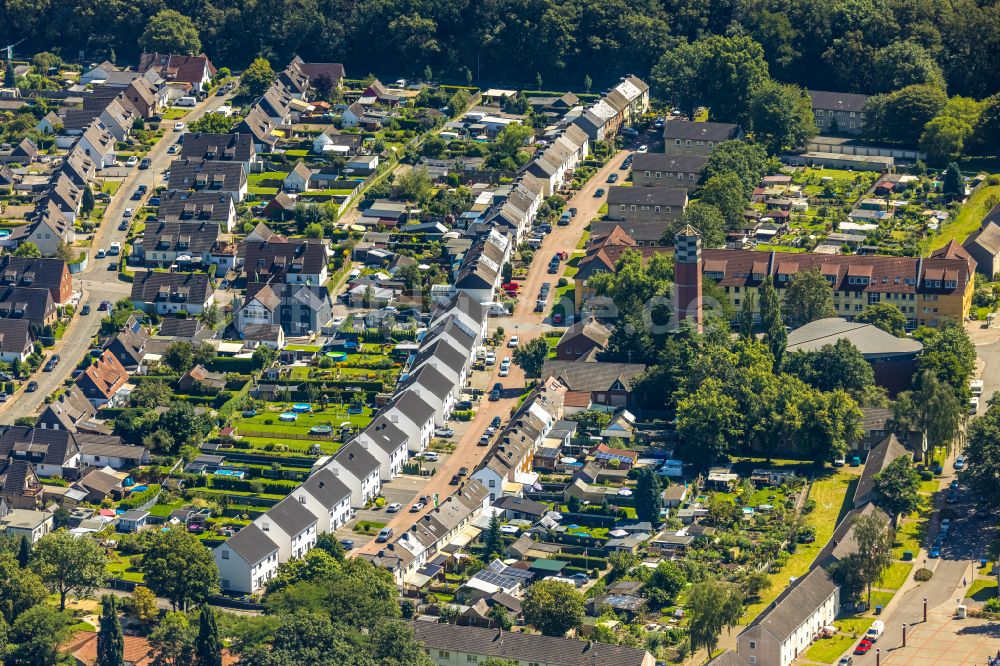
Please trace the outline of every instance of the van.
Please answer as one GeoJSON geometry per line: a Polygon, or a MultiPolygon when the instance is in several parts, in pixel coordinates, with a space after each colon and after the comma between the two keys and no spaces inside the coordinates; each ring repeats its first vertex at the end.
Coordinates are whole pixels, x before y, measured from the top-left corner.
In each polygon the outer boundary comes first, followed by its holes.
{"type": "Polygon", "coordinates": [[[975,415],[977,413],[979,406],[979,397],[974,396],[969,399],[969,409],[968,413],[971,415],[975,415]]]}
{"type": "Polygon", "coordinates": [[[983,393],[984,384],[983,380],[974,380],[970,381],[971,394],[975,396],[979,396],[983,393]]]}
{"type": "Polygon", "coordinates": [[[393,529],[390,527],[383,527],[379,532],[376,541],[378,543],[385,543],[392,537],[393,533],[393,529]]]}
{"type": "Polygon", "coordinates": [[[186,107],[194,107],[197,102],[196,97],[192,96],[184,96],[179,99],[175,102],[175,106],[186,107]]]}
{"type": "Polygon", "coordinates": [[[867,631],[865,637],[872,642],[876,642],[883,635],[885,628],[884,622],[881,620],[875,620],[867,631]]]}
{"type": "Polygon", "coordinates": [[[108,255],[115,256],[119,255],[121,248],[121,243],[116,241],[111,243],[108,250],[108,255]]]}

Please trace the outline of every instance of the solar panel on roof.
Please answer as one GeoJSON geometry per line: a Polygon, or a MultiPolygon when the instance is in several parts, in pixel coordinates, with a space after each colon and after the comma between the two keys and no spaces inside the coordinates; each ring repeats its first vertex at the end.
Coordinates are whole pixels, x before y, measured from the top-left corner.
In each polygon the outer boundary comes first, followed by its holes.
{"type": "Polygon", "coordinates": [[[435,577],[442,571],[442,567],[438,565],[431,564],[427,564],[417,572],[428,577],[435,577]]]}

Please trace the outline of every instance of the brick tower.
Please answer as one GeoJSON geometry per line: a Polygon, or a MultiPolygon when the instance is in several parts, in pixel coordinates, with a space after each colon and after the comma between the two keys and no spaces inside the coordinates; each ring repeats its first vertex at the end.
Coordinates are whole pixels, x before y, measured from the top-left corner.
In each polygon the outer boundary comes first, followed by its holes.
{"type": "Polygon", "coordinates": [[[687,225],[675,235],[675,273],[674,300],[675,320],[678,325],[685,320],[691,320],[700,333],[703,329],[701,251],[700,234],[692,225],[687,225]]]}

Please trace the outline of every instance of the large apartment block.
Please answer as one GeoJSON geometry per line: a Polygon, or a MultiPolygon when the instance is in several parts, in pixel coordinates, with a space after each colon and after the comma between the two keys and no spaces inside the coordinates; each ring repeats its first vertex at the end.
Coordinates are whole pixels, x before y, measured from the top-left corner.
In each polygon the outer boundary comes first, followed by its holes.
{"type": "Polygon", "coordinates": [[[868,95],[861,94],[811,90],[807,92],[811,99],[815,123],[821,133],[836,133],[858,135],[862,133],[864,122],[864,106],[868,95]]]}

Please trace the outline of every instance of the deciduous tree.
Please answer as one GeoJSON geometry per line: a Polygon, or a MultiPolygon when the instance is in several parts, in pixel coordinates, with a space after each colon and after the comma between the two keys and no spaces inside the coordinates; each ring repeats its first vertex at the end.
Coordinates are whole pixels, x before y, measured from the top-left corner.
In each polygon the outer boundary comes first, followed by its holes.
{"type": "Polygon", "coordinates": [[[803,146],[807,140],[816,134],[818,130],[815,124],[811,100],[805,90],[798,86],[768,80],[758,88],[751,99],[750,114],[752,128],[757,138],[768,147],[769,152],[775,154],[803,146]]]}
{"type": "Polygon", "coordinates": [[[894,303],[880,302],[868,306],[863,312],[855,317],[855,321],[869,324],[898,337],[906,336],[906,317],[894,303]]]}
{"type": "Polygon", "coordinates": [[[515,349],[512,356],[513,362],[521,368],[528,377],[539,377],[548,354],[548,346],[544,339],[540,337],[536,337],[521,344],[515,349]]]}
{"type": "Polygon", "coordinates": [[[874,476],[874,487],[876,498],[876,503],[891,516],[908,515],[917,509],[919,505],[920,474],[913,465],[913,461],[911,455],[904,455],[895,459],[881,472],[874,476]]]}
{"type": "Polygon", "coordinates": [[[155,53],[190,55],[195,55],[201,52],[201,43],[198,30],[194,22],[187,16],[175,10],[169,9],[162,9],[148,20],[144,31],[138,40],[146,52],[155,53]]]}
{"type": "Polygon", "coordinates": [[[785,320],[793,329],[818,319],[836,316],[836,311],[833,306],[833,295],[831,283],[820,273],[818,268],[812,268],[796,273],[782,298],[782,308],[785,320]]]}
{"type": "Polygon", "coordinates": [[[43,537],[37,542],[32,560],[32,566],[49,589],[59,594],[60,602],[60,610],[65,610],[66,597],[71,593],[86,595],[104,582],[106,558],[102,549],[93,539],[85,537],[78,538],[65,530],[59,530],[43,537]]]}
{"type": "Polygon", "coordinates": [[[553,580],[542,580],[531,585],[526,592],[522,607],[526,621],[547,636],[563,636],[568,631],[580,626],[584,613],[584,599],[572,584],[553,580]]]}
{"type": "Polygon", "coordinates": [[[688,593],[686,602],[689,624],[689,634],[692,651],[705,647],[711,655],[718,643],[718,638],[724,628],[735,626],[742,612],[743,593],[733,585],[717,581],[706,581],[692,586],[688,593]]]}
{"type": "Polygon", "coordinates": [[[150,541],[148,549],[141,562],[145,585],[156,594],[169,600],[174,607],[185,611],[189,606],[202,603],[219,588],[219,572],[211,553],[195,536],[181,529],[173,528],[157,533],[150,541]]]}

